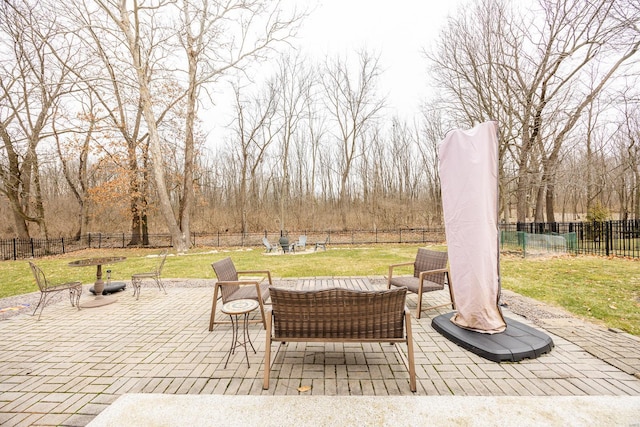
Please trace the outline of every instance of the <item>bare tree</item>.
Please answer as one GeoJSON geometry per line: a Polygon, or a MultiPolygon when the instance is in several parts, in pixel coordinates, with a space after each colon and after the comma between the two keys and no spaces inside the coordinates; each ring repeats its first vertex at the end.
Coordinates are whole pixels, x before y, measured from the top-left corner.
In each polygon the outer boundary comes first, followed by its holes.
{"type": "Polygon", "coordinates": [[[278,102],[276,108],[279,123],[278,134],[280,154],[278,163],[281,171],[279,190],[280,234],[286,233],[287,214],[291,196],[291,167],[294,138],[298,137],[300,143],[300,127],[307,117],[310,90],[314,82],[311,69],[305,65],[305,59],[298,55],[282,55],[278,62],[278,68],[273,83],[273,90],[279,93],[278,102]]]}
{"type": "Polygon", "coordinates": [[[564,143],[575,128],[586,108],[637,53],[639,40],[631,23],[638,22],[637,12],[622,12],[614,8],[621,2],[599,1],[540,0],[538,9],[521,12],[507,7],[508,3],[501,0],[483,0],[474,8],[462,13],[460,18],[452,19],[447,31],[442,37],[436,53],[429,56],[435,65],[438,81],[445,89],[448,99],[456,101],[448,105],[453,115],[462,113],[471,120],[497,119],[502,126],[503,143],[510,143],[508,150],[517,164],[517,221],[526,221],[528,197],[535,183],[530,180],[539,174],[539,190],[535,195],[536,220],[542,221],[546,205],[547,221],[554,221],[554,186],[557,179],[556,170],[564,143]],[[519,137],[520,143],[511,138],[514,130],[519,137]]]}
{"type": "MultiPolygon", "coordinates": [[[[88,232],[89,212],[89,197],[88,192],[90,184],[89,167],[89,158],[91,143],[97,123],[95,108],[95,104],[92,102],[93,98],[89,95],[89,103],[83,106],[84,111],[80,119],[81,123],[87,123],[84,134],[77,134],[69,138],[65,138],[57,132],[54,125],[54,135],[58,157],[61,163],[63,175],[73,195],[80,207],[79,222],[79,226],[75,237],[78,239],[88,232]]],[[[81,128],[80,124],[77,128],[81,128]]]]}
{"type": "Polygon", "coordinates": [[[274,87],[269,85],[263,93],[246,101],[242,99],[241,90],[238,85],[234,87],[236,106],[235,104],[236,117],[235,124],[237,143],[231,144],[231,149],[235,151],[239,164],[240,171],[239,176],[238,196],[239,204],[238,208],[241,213],[241,232],[249,232],[248,211],[252,209],[256,210],[258,197],[257,192],[260,166],[264,164],[269,148],[275,139],[278,129],[274,129],[274,119],[278,101],[278,97],[274,87]]]}
{"type": "MultiPolygon", "coordinates": [[[[176,3],[169,1],[159,1],[152,4],[120,1],[98,0],[98,4],[115,26],[124,36],[136,78],[136,87],[139,92],[141,108],[148,131],[153,175],[159,201],[159,206],[177,251],[183,251],[190,246],[189,231],[193,192],[194,140],[193,133],[198,101],[203,87],[213,82],[228,70],[245,67],[247,60],[255,58],[276,42],[290,37],[299,17],[287,18],[280,14],[279,5],[260,0],[251,1],[211,2],[195,2],[184,1],[177,4],[183,21],[174,29],[163,18],[175,10],[176,3]],[[158,126],[158,114],[154,107],[154,101],[151,90],[152,81],[146,66],[145,56],[159,53],[150,49],[159,40],[164,40],[167,45],[175,37],[179,38],[186,57],[186,89],[176,97],[186,102],[183,181],[177,219],[173,210],[162,162],[162,142],[158,126]],[[150,31],[164,25],[165,31],[150,31]]],[[[169,50],[165,50],[166,59],[164,65],[167,69],[181,63],[169,50]]]]}
{"type": "Polygon", "coordinates": [[[361,139],[365,137],[368,126],[372,124],[385,104],[384,98],[380,98],[377,92],[376,84],[381,71],[379,65],[379,57],[372,56],[368,51],[360,51],[358,55],[359,67],[354,71],[350,70],[347,61],[338,58],[329,62],[322,76],[322,82],[326,95],[325,99],[330,116],[337,126],[336,138],[339,144],[339,203],[342,222],[342,226],[346,229],[349,190],[348,185],[352,169],[360,155],[361,139]]]}
{"type": "Polygon", "coordinates": [[[30,236],[27,221],[36,223],[44,237],[48,236],[42,193],[40,188],[39,163],[37,149],[42,141],[52,136],[51,124],[60,118],[55,116],[62,99],[75,90],[74,81],[64,64],[75,64],[75,37],[69,35],[54,21],[48,19],[49,11],[40,4],[5,1],[0,6],[0,35],[1,50],[6,55],[0,63],[0,139],[3,145],[4,158],[0,166],[1,191],[7,198],[11,207],[16,236],[26,238],[30,236]]]}
{"type": "Polygon", "coordinates": [[[620,160],[619,184],[616,189],[620,200],[621,219],[628,219],[630,215],[635,219],[640,218],[640,97],[634,84],[618,95],[620,102],[620,126],[613,138],[616,142],[620,160]]]}

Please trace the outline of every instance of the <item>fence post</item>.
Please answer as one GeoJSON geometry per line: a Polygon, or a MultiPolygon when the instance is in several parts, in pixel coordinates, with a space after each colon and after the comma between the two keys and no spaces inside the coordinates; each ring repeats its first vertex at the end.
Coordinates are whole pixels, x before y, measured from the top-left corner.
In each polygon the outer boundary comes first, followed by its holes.
{"type": "Polygon", "coordinates": [[[122,236],[122,248],[125,248],[125,234],[123,231],[122,236]]]}
{"type": "Polygon", "coordinates": [[[102,234],[100,231],[99,235],[98,244],[98,248],[101,249],[101,242],[102,234]]]}
{"type": "Polygon", "coordinates": [[[16,260],[17,260],[17,242],[15,237],[13,240],[13,259],[16,260]]]}
{"type": "Polygon", "coordinates": [[[399,228],[399,243],[402,243],[402,228],[399,228]]]}
{"type": "Polygon", "coordinates": [[[32,237],[30,240],[31,251],[31,255],[34,259],[35,257],[34,246],[33,239],[32,237]]]}
{"type": "Polygon", "coordinates": [[[65,253],[64,238],[62,237],[61,239],[62,253],[63,254],[65,253]]]}

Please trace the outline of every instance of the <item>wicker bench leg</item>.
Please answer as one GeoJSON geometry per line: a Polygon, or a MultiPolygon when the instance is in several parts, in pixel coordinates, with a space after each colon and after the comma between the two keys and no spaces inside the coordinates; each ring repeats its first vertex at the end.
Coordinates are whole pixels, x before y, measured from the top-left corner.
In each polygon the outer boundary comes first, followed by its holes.
{"type": "Polygon", "coordinates": [[[264,365],[264,372],[263,389],[266,390],[269,388],[270,366],[271,339],[272,317],[270,313],[266,320],[267,325],[266,326],[265,354],[264,365]]]}
{"type": "Polygon", "coordinates": [[[417,389],[416,382],[416,378],[415,363],[413,343],[411,321],[411,316],[409,311],[405,309],[405,323],[407,338],[408,365],[410,380],[410,390],[415,393],[417,389]]]}

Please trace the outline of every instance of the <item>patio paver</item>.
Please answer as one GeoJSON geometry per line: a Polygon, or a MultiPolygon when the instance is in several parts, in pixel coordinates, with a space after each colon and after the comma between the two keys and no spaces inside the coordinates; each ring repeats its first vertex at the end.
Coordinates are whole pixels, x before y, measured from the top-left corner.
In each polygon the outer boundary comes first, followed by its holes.
{"type": "MultiPolygon", "coordinates": [[[[242,352],[232,355],[226,370],[224,364],[231,338],[231,325],[221,324],[207,331],[214,281],[196,287],[189,280],[167,287],[168,296],[151,288],[136,301],[131,292],[120,293],[118,302],[107,306],[77,311],[62,301],[46,308],[39,322],[31,315],[21,314],[0,322],[0,425],[86,425],[124,393],[138,393],[241,395],[414,396],[640,396],[640,339],[572,318],[549,318],[543,320],[544,330],[552,336],[555,346],[552,352],[534,360],[498,364],[481,358],[453,344],[432,329],[431,318],[448,310],[427,311],[421,319],[412,319],[418,384],[418,393],[410,393],[405,360],[406,347],[399,345],[400,352],[388,344],[344,344],[292,343],[272,346],[272,369],[270,390],[262,390],[264,330],[260,324],[248,325],[257,354],[249,353],[250,369],[242,352]],[[311,386],[307,392],[297,391],[300,386],[311,386]]],[[[426,298],[447,300],[447,290],[430,294],[426,298]]],[[[532,323],[506,309],[505,315],[525,323],[532,323]]],[[[409,309],[415,309],[416,296],[408,296],[409,309]]],[[[294,280],[279,280],[281,286],[294,286],[294,280]]],[[[382,288],[380,279],[371,281],[382,288]]]]}

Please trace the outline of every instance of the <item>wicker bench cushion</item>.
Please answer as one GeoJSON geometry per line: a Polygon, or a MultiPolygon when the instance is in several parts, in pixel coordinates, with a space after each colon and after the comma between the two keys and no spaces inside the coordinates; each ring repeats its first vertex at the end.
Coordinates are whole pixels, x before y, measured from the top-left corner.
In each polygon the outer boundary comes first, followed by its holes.
{"type": "MultiPolygon", "coordinates": [[[[258,300],[256,289],[254,285],[246,285],[242,286],[237,286],[237,290],[225,298],[228,301],[232,301],[242,299],[249,299],[258,300]]],[[[264,282],[259,285],[262,296],[263,301],[269,298],[269,282],[264,282]]]]}
{"type": "MultiPolygon", "coordinates": [[[[414,293],[418,293],[419,285],[419,279],[415,277],[411,276],[399,276],[391,278],[390,284],[394,286],[401,287],[406,287],[410,291],[414,293]]],[[[432,282],[425,279],[423,283],[422,293],[440,290],[444,289],[444,284],[432,282]]]]}

